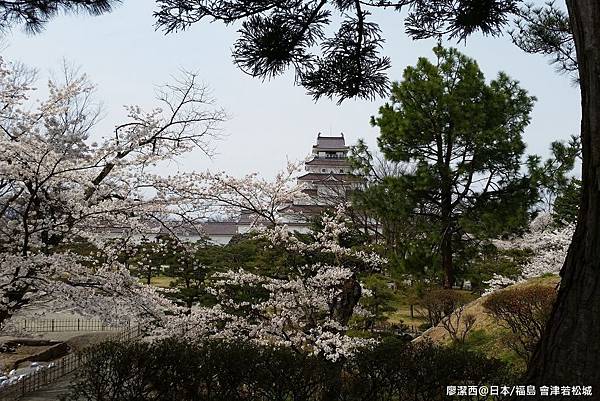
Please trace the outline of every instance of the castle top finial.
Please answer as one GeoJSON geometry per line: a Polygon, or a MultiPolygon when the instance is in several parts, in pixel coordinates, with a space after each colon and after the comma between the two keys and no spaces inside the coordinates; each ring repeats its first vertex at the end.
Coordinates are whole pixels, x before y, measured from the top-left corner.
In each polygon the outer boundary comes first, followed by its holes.
{"type": "Polygon", "coordinates": [[[318,132],[318,138],[322,137],[321,136],[321,132],[318,132]]]}
{"type": "Polygon", "coordinates": [[[345,133],[341,132],[341,137],[344,138],[344,134],[345,133]]]}

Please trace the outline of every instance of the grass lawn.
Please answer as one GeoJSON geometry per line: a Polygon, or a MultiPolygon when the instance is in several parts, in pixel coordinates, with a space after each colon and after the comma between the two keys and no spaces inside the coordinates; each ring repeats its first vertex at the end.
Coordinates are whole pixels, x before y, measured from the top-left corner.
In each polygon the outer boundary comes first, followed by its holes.
{"type": "Polygon", "coordinates": [[[426,322],[426,320],[417,313],[417,309],[418,308],[414,307],[413,312],[414,317],[411,317],[410,308],[409,304],[403,300],[398,300],[395,306],[396,310],[388,314],[388,319],[390,323],[398,323],[401,321],[410,327],[413,326],[418,330],[418,326],[426,322]]]}
{"type": "MultiPolygon", "coordinates": [[[[156,276],[152,277],[151,281],[151,285],[162,288],[170,288],[170,286],[171,282],[175,281],[175,278],[161,275],[160,276],[156,276]]],[[[146,279],[145,278],[140,280],[141,282],[146,283],[146,279]]]]}
{"type": "MultiPolygon", "coordinates": [[[[402,322],[412,328],[413,325],[416,330],[422,324],[427,322],[427,319],[419,313],[419,308],[415,304],[413,307],[413,312],[411,317],[410,298],[400,292],[398,292],[393,303],[395,310],[387,314],[388,320],[391,324],[402,322]]],[[[462,290],[453,290],[471,296],[475,299],[475,296],[472,295],[470,291],[462,290]]]]}

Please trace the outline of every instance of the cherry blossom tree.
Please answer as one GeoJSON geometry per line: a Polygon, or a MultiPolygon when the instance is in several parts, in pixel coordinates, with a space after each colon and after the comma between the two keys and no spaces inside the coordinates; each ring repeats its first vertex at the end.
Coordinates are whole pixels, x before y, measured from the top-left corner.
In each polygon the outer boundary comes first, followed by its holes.
{"type": "Polygon", "coordinates": [[[286,168],[276,174],[273,180],[262,178],[256,173],[249,174],[241,178],[228,175],[223,172],[194,172],[165,177],[156,177],[152,186],[158,190],[158,196],[165,199],[167,203],[179,205],[181,215],[189,216],[202,211],[201,217],[222,216],[237,216],[241,211],[250,217],[252,226],[264,225],[269,226],[274,226],[283,222],[285,218],[283,207],[306,198],[302,186],[296,183],[296,176],[301,170],[302,162],[288,162],[286,168]]]}
{"type": "Polygon", "coordinates": [[[165,200],[148,193],[153,184],[154,176],[147,173],[148,168],[197,148],[207,153],[211,152],[210,142],[218,135],[219,123],[226,118],[224,111],[215,107],[207,87],[199,82],[197,75],[185,71],[171,83],[158,89],[159,106],[147,112],[138,106],[127,106],[127,120],[115,127],[113,135],[91,144],[86,139],[94,125],[94,112],[86,101],[94,89],[85,76],[71,77],[62,84],[49,80],[47,98],[34,102],[33,76],[0,59],[0,214],[0,326],[24,308],[44,304],[59,309],[71,308],[108,319],[115,316],[158,315],[172,306],[150,287],[140,285],[118,261],[117,244],[127,246],[128,238],[110,242],[105,233],[116,228],[124,229],[130,234],[142,229],[150,220],[162,224],[172,216],[172,207],[165,200]],[[71,244],[84,241],[91,243],[98,249],[98,255],[82,255],[69,248],[71,244]]]}
{"type": "Polygon", "coordinates": [[[137,106],[127,107],[128,120],[116,126],[112,137],[103,139],[99,144],[89,144],[90,116],[79,100],[87,98],[94,89],[85,78],[70,79],[62,86],[51,80],[48,85],[49,96],[31,108],[32,80],[17,76],[9,63],[2,62],[0,73],[0,148],[0,272],[0,324],[5,324],[12,316],[38,305],[59,309],[71,308],[106,319],[124,316],[148,317],[156,322],[159,333],[199,339],[209,336],[233,339],[243,337],[263,343],[289,346],[299,351],[316,353],[335,361],[368,342],[346,335],[350,319],[361,311],[359,301],[366,293],[358,279],[360,272],[379,269],[385,261],[374,253],[346,248],[340,244],[340,238],[347,230],[343,206],[332,216],[323,217],[323,228],[312,241],[302,241],[283,224],[282,207],[302,196],[302,188],[295,185],[293,177],[299,166],[292,163],[271,181],[252,175],[237,179],[221,173],[183,173],[165,177],[148,173],[149,168],[194,149],[210,153],[210,142],[218,132],[218,125],[225,117],[223,110],[215,109],[206,88],[198,83],[196,75],[189,73],[159,92],[160,107],[146,112],[137,106]],[[258,233],[272,244],[305,257],[307,264],[270,276],[242,270],[217,273],[205,280],[218,303],[211,308],[190,304],[179,308],[151,286],[141,285],[118,259],[134,246],[133,233],[165,229],[174,233],[175,225],[195,222],[213,212],[226,210],[247,211],[254,217],[258,233]],[[75,244],[90,243],[91,252],[78,252],[75,244]],[[122,230],[115,239],[105,234],[114,229],[122,230]]]}
{"type": "Polygon", "coordinates": [[[259,275],[242,269],[213,274],[208,291],[218,300],[216,306],[192,308],[191,313],[172,320],[166,332],[177,332],[190,339],[202,339],[212,337],[226,339],[251,339],[261,344],[287,346],[297,351],[317,354],[334,361],[349,355],[358,348],[372,341],[349,336],[346,331],[352,316],[366,313],[359,305],[360,297],[369,295],[357,278],[359,272],[377,270],[386,262],[375,253],[350,249],[340,245],[340,236],[347,231],[344,207],[339,207],[334,216],[323,216],[324,230],[317,234],[314,242],[304,242],[290,232],[284,224],[260,230],[258,235],[268,239],[272,246],[283,246],[287,250],[309,258],[309,262],[276,276],[259,275]]]}
{"type": "Polygon", "coordinates": [[[490,280],[485,283],[489,286],[488,292],[505,287],[512,284],[548,274],[553,274],[558,275],[566,257],[569,245],[571,241],[575,226],[571,225],[558,227],[554,224],[551,213],[545,213],[536,217],[530,224],[529,231],[520,236],[506,240],[496,241],[495,245],[502,249],[509,249],[513,248],[524,249],[528,249],[532,251],[532,256],[524,266],[520,275],[517,279],[502,276],[497,274],[490,280]]]}

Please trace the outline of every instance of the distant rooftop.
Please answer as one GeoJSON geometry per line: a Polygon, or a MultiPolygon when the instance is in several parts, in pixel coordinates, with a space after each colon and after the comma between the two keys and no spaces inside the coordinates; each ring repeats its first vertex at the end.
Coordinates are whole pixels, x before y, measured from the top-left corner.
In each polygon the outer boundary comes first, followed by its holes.
{"type": "MultiPolygon", "coordinates": [[[[160,222],[153,220],[147,220],[139,234],[151,237],[159,235],[191,236],[205,234],[210,236],[219,235],[232,235],[237,233],[237,223],[234,221],[211,221],[191,223],[185,221],[171,220],[160,222]]],[[[126,234],[131,231],[130,227],[125,226],[121,227],[108,225],[101,227],[94,227],[95,230],[102,233],[126,234]]]]}
{"type": "Polygon", "coordinates": [[[299,182],[305,181],[320,182],[326,182],[330,183],[332,182],[338,182],[343,183],[353,181],[362,181],[363,179],[362,177],[349,174],[323,173],[317,173],[309,172],[297,178],[299,182]]]}
{"type": "Polygon", "coordinates": [[[204,233],[210,236],[225,235],[233,235],[237,234],[237,222],[208,222],[204,223],[203,222],[201,227],[204,233]]]}
{"type": "Polygon", "coordinates": [[[344,167],[349,167],[350,163],[347,158],[324,158],[314,157],[314,158],[306,162],[305,165],[312,166],[323,166],[344,167]]]}
{"type": "Polygon", "coordinates": [[[339,136],[324,136],[319,133],[317,139],[317,144],[312,146],[314,148],[331,149],[346,149],[345,141],[343,133],[339,136]]]}

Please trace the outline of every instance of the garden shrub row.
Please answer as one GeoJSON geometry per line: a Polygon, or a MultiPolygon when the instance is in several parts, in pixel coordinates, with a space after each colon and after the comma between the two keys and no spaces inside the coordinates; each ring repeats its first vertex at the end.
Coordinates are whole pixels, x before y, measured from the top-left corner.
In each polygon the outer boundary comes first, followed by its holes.
{"type": "MultiPolygon", "coordinates": [[[[352,358],[334,363],[319,357],[295,352],[290,349],[257,346],[249,343],[210,341],[195,344],[176,339],[166,339],[151,343],[141,342],[122,343],[116,342],[103,343],[90,349],[88,361],[80,371],[67,400],[76,401],[315,401],[420,401],[451,400],[446,394],[446,385],[469,385],[504,384],[510,381],[506,367],[501,362],[464,349],[440,347],[426,342],[415,344],[394,340],[387,340],[374,347],[360,351],[352,358]]],[[[478,397],[460,397],[461,400],[474,400],[478,397]]]]}

